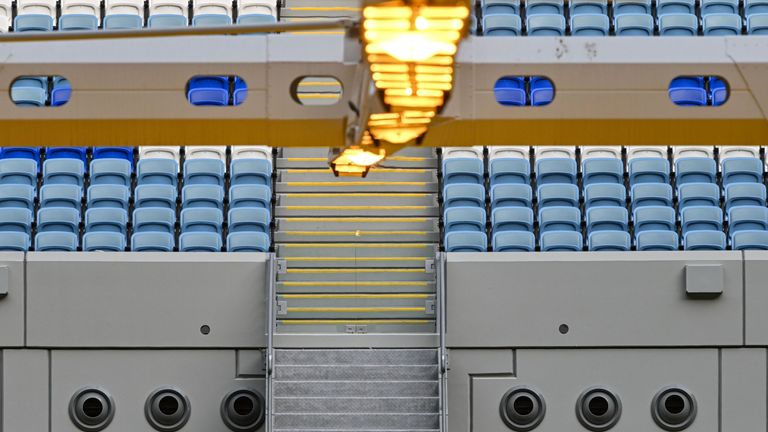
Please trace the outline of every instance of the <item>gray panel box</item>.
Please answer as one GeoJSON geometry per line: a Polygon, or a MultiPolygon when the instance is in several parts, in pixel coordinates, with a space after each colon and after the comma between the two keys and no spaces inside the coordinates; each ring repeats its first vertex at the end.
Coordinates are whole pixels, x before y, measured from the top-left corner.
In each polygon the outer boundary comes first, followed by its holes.
{"type": "Polygon", "coordinates": [[[24,318],[25,296],[25,284],[24,253],[18,252],[0,252],[0,347],[19,347],[24,346],[24,318]]]}

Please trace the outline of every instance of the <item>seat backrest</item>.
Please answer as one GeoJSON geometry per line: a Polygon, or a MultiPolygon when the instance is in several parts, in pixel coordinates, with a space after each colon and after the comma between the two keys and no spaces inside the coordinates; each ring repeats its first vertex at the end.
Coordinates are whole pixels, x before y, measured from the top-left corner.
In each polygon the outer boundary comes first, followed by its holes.
{"type": "Polygon", "coordinates": [[[17,14],[19,15],[36,14],[47,15],[55,19],[57,14],[57,0],[17,0],[17,14]]]}
{"type": "Polygon", "coordinates": [[[651,0],[613,0],[614,16],[625,14],[651,14],[651,0]]]}
{"type": "Polygon", "coordinates": [[[652,157],[667,158],[668,147],[664,146],[627,146],[627,159],[630,160],[634,158],[645,158],[652,157]]]}
{"type": "Polygon", "coordinates": [[[193,0],[193,15],[196,16],[202,14],[225,15],[232,17],[232,2],[229,0],[193,0]]]}
{"type": "Polygon", "coordinates": [[[94,16],[100,21],[101,19],[101,0],[61,0],[61,15],[74,14],[82,14],[94,16]]]}
{"type": "Polygon", "coordinates": [[[596,146],[584,146],[580,147],[581,155],[581,159],[585,160],[593,158],[614,158],[621,159],[622,155],[622,151],[621,147],[617,146],[606,147],[596,146]]]}
{"type": "Polygon", "coordinates": [[[526,6],[526,15],[530,16],[540,14],[562,14],[564,7],[564,0],[526,0],[525,4],[526,6]]]}
{"type": "Polygon", "coordinates": [[[535,156],[537,160],[551,158],[568,158],[575,159],[576,155],[576,148],[569,146],[539,146],[535,148],[535,156]]]}
{"type": "Polygon", "coordinates": [[[671,14],[661,15],[658,20],[659,22],[659,32],[661,36],[695,36],[698,34],[699,20],[697,16],[691,13],[673,13],[671,14]]]}
{"type": "Polygon", "coordinates": [[[175,160],[178,164],[180,160],[180,147],[166,146],[155,147],[147,146],[142,146],[139,150],[139,155],[140,159],[150,159],[152,158],[169,159],[175,160]]]}
{"type": "Polygon", "coordinates": [[[149,0],[149,16],[161,14],[180,15],[187,17],[189,13],[188,8],[188,0],[149,0]]]}
{"type": "Polygon", "coordinates": [[[654,18],[647,12],[641,13],[625,13],[615,15],[614,22],[615,32],[616,36],[651,36],[654,34],[655,24],[654,18]]]}
{"type": "MultiPolygon", "coordinates": [[[[135,15],[140,16],[143,21],[144,15],[144,0],[104,0],[105,10],[105,16],[110,15],[124,14],[129,15],[135,15]]],[[[147,149],[151,149],[156,147],[144,147],[147,149]]]]}
{"type": "Polygon", "coordinates": [[[272,148],[268,146],[234,146],[231,148],[232,154],[232,159],[248,159],[250,158],[272,160],[272,148]]]}
{"type": "Polygon", "coordinates": [[[714,147],[706,146],[673,146],[673,156],[675,161],[681,158],[694,157],[701,157],[714,158],[714,147]]]}
{"type": "Polygon", "coordinates": [[[739,0],[701,0],[701,14],[703,18],[709,14],[739,14],[739,0]]]}
{"type": "Polygon", "coordinates": [[[238,15],[242,16],[244,15],[255,14],[272,15],[273,17],[277,17],[277,0],[237,0],[238,15]]]}
{"type": "Polygon", "coordinates": [[[608,4],[608,0],[569,0],[569,5],[570,15],[573,16],[581,14],[607,14],[608,4]]]}
{"type": "Polygon", "coordinates": [[[12,0],[0,0],[0,33],[7,32],[11,28],[12,24],[13,15],[12,6],[12,0]]]}
{"type": "Polygon", "coordinates": [[[222,146],[187,146],[185,149],[185,155],[187,160],[194,159],[217,159],[226,162],[226,147],[222,146]]]}
{"type": "Polygon", "coordinates": [[[489,161],[497,158],[521,158],[528,159],[530,154],[530,147],[526,146],[488,146],[489,156],[489,161]]]}
{"type": "Polygon", "coordinates": [[[472,147],[444,147],[442,153],[443,159],[462,158],[474,158],[483,159],[483,146],[474,146],[472,147]]]}

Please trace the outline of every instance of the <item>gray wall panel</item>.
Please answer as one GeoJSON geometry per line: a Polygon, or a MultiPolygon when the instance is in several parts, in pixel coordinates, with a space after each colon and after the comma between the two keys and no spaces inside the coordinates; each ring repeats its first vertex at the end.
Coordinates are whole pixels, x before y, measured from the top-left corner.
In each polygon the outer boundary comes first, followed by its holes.
{"type": "Polygon", "coordinates": [[[766,283],[768,279],[768,251],[744,251],[745,262],[744,266],[745,272],[745,345],[768,345],[768,314],[765,307],[768,303],[768,287],[766,283]]]}
{"type": "Polygon", "coordinates": [[[768,420],[766,413],[766,379],[766,349],[723,349],[721,355],[722,431],[766,431],[768,420]]]}
{"type": "Polygon", "coordinates": [[[1,419],[3,432],[44,432],[49,431],[49,352],[45,350],[2,350],[2,410],[1,419]]]}
{"type": "Polygon", "coordinates": [[[25,294],[24,277],[24,253],[18,252],[0,252],[0,281],[2,292],[7,294],[0,296],[0,347],[19,347],[24,346],[24,322],[25,294]]]}

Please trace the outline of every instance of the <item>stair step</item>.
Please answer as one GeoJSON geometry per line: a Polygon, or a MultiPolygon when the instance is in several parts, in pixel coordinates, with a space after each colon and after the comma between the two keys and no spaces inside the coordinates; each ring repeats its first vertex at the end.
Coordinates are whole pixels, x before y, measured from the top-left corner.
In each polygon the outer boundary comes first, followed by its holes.
{"type": "Polygon", "coordinates": [[[339,318],[352,319],[378,319],[395,318],[408,319],[435,318],[435,295],[431,294],[281,294],[277,296],[278,307],[277,318],[282,319],[335,319],[339,318]]]}
{"type": "Polygon", "coordinates": [[[412,230],[408,229],[388,230],[377,229],[361,230],[347,230],[343,229],[329,230],[305,230],[288,229],[280,231],[275,231],[274,238],[277,243],[300,242],[361,242],[359,243],[388,241],[398,242],[439,242],[439,233],[435,230],[412,230]]]}
{"type": "Polygon", "coordinates": [[[274,396],[278,397],[285,396],[316,397],[328,396],[333,397],[435,397],[438,393],[438,381],[407,381],[385,382],[379,381],[369,382],[347,381],[274,381],[273,386],[274,396]]]}
{"type": "Polygon", "coordinates": [[[439,397],[427,397],[413,398],[403,397],[381,398],[317,398],[295,397],[279,397],[274,399],[274,413],[281,413],[297,412],[356,413],[437,413],[439,409],[439,397]]]}
{"type": "Polygon", "coordinates": [[[315,349],[277,349],[275,353],[275,365],[316,365],[320,364],[331,365],[388,365],[399,364],[403,365],[412,364],[427,365],[438,364],[438,352],[434,349],[335,349],[331,350],[315,349]]]}
{"type": "MultiPolygon", "coordinates": [[[[431,169],[421,169],[417,168],[413,169],[403,168],[372,168],[369,172],[365,179],[366,182],[436,182],[437,178],[436,171],[431,169]]],[[[287,169],[279,170],[277,178],[278,182],[330,182],[356,183],[360,182],[360,178],[354,177],[335,177],[329,168],[322,169],[287,169]]]]}
{"type": "Polygon", "coordinates": [[[438,232],[438,218],[421,217],[303,217],[295,218],[276,218],[276,229],[282,231],[332,232],[336,231],[347,232],[384,232],[438,232]]]}
{"type": "MultiPolygon", "coordinates": [[[[288,365],[284,364],[275,370],[275,380],[308,381],[330,380],[335,381],[345,380],[350,381],[361,381],[438,380],[438,374],[437,365],[349,365],[342,367],[335,365],[288,365]]],[[[326,410],[317,412],[328,412],[326,410]]]]}
{"type": "Polygon", "coordinates": [[[426,428],[430,429],[439,428],[439,416],[435,414],[415,414],[411,413],[379,414],[372,413],[350,414],[302,413],[289,413],[279,414],[275,413],[274,418],[274,425],[275,429],[284,428],[326,428],[330,427],[343,428],[357,428],[361,427],[372,428],[411,429],[411,428],[422,429],[426,428]]]}
{"type": "MultiPolygon", "coordinates": [[[[288,147],[284,148],[278,149],[280,158],[294,158],[317,157],[327,158],[330,150],[326,147],[288,147]]],[[[406,147],[394,154],[393,156],[410,157],[436,157],[435,148],[425,147],[406,147]]],[[[299,1],[310,2],[314,2],[314,0],[298,0],[299,1]]],[[[297,1],[297,0],[288,0],[291,1],[297,1]]]]}
{"type": "Polygon", "coordinates": [[[434,257],[437,245],[428,243],[370,243],[366,244],[334,243],[291,243],[277,245],[277,253],[281,258],[310,257],[324,257],[328,258],[345,257],[369,258],[384,257],[434,257]]]}
{"type": "Polygon", "coordinates": [[[356,178],[331,178],[326,181],[289,181],[291,182],[280,181],[275,184],[276,193],[318,192],[335,192],[339,191],[350,192],[429,192],[436,193],[438,188],[438,183],[435,181],[406,181],[402,180],[392,181],[374,181],[356,178]]]}
{"type": "Polygon", "coordinates": [[[396,429],[398,430],[390,429],[322,429],[273,429],[274,432],[440,432],[439,429],[396,429]]]}
{"type": "MultiPolygon", "coordinates": [[[[383,168],[423,168],[436,169],[438,159],[433,156],[420,157],[404,156],[397,154],[387,158],[378,165],[383,168]]],[[[322,169],[328,167],[328,159],[326,155],[319,157],[307,157],[277,158],[277,169],[298,168],[311,168],[322,169]]]]}
{"type": "Polygon", "coordinates": [[[357,333],[397,334],[408,333],[436,333],[436,321],[432,319],[316,319],[292,319],[290,320],[278,320],[276,326],[277,334],[305,334],[328,333],[346,333],[350,334],[357,333]]]}
{"type": "Polygon", "coordinates": [[[280,217],[323,216],[333,216],[337,215],[354,216],[377,216],[385,214],[391,216],[436,216],[439,212],[439,206],[384,205],[351,205],[347,206],[333,205],[293,205],[291,206],[277,206],[275,209],[275,216],[280,217]]]}
{"type": "Polygon", "coordinates": [[[279,281],[277,284],[277,293],[410,293],[435,292],[435,283],[428,281],[310,281],[279,281]]]}
{"type": "Polygon", "coordinates": [[[347,193],[339,192],[337,193],[300,193],[278,194],[276,204],[279,206],[321,206],[325,205],[348,206],[395,206],[399,205],[404,206],[437,206],[437,198],[434,194],[424,193],[347,193]]]}
{"type": "Polygon", "coordinates": [[[424,268],[357,268],[335,269],[309,268],[287,268],[284,272],[278,273],[278,281],[296,281],[300,282],[313,281],[345,281],[345,282],[362,280],[369,281],[435,281],[435,273],[431,270],[424,268]]]}

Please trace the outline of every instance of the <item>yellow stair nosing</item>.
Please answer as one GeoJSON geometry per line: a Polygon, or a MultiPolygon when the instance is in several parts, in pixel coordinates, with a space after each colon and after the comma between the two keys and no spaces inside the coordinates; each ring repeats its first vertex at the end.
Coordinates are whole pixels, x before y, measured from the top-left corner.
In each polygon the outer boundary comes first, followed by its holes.
{"type": "Polygon", "coordinates": [[[429,294],[279,294],[278,297],[288,299],[428,299],[432,296],[429,294]]]}
{"type": "Polygon", "coordinates": [[[391,312],[426,312],[426,307],[288,307],[287,310],[288,313],[314,312],[318,313],[323,312],[346,313],[368,313],[391,312]]]}

